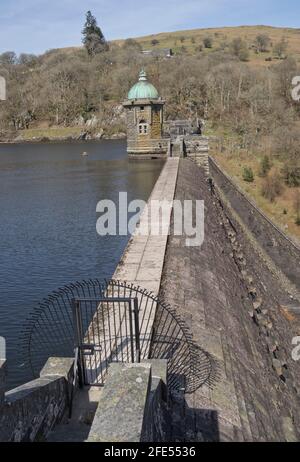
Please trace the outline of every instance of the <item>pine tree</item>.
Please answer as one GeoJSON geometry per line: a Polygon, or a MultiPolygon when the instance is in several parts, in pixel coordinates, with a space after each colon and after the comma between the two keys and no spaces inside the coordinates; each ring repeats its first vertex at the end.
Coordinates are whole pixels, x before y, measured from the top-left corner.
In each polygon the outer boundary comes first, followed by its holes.
{"type": "Polygon", "coordinates": [[[259,175],[261,177],[266,177],[272,166],[270,160],[269,156],[265,155],[262,159],[260,164],[260,168],[259,175]]]}
{"type": "Polygon", "coordinates": [[[247,182],[253,182],[254,180],[254,175],[253,171],[251,167],[245,167],[243,171],[243,180],[247,182]]]}
{"type": "Polygon", "coordinates": [[[83,43],[89,55],[93,56],[98,53],[108,50],[108,45],[102,32],[100,28],[97,24],[96,18],[92,14],[89,10],[86,15],[86,21],[82,32],[83,36],[83,43]]]}

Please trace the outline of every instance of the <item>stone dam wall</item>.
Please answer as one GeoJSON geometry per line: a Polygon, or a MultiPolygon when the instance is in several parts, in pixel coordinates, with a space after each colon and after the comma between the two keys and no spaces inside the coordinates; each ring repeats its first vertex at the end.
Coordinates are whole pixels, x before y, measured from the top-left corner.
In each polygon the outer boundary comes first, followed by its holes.
{"type": "Polygon", "coordinates": [[[224,195],[232,208],[238,215],[252,234],[260,246],[287,278],[292,282],[300,296],[299,288],[300,282],[300,247],[290,239],[263,214],[255,205],[225,173],[211,157],[209,160],[210,166],[210,173],[215,183],[224,195]]]}
{"type": "Polygon", "coordinates": [[[201,247],[186,247],[186,236],[169,236],[160,295],[183,318],[193,334],[193,340],[212,357],[216,368],[214,376],[195,362],[202,384],[191,393],[173,396],[172,441],[299,441],[300,416],[299,407],[299,395],[300,361],[294,361],[291,354],[293,337],[299,334],[299,319],[289,316],[282,304],[289,299],[289,294],[282,285],[279,275],[270,270],[258,249],[233,214],[231,207],[227,207],[217,189],[211,192],[204,172],[188,159],[181,159],[174,199],[205,200],[205,239],[201,247]]]}

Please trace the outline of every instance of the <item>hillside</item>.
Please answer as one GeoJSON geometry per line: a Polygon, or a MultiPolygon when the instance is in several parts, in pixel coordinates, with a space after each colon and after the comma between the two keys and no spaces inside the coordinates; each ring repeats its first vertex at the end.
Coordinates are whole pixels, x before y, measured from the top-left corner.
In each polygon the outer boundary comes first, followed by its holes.
{"type": "MultiPolygon", "coordinates": [[[[160,50],[166,48],[171,48],[175,55],[185,53],[191,55],[198,54],[200,47],[203,54],[207,54],[218,51],[229,51],[231,42],[235,39],[240,38],[246,42],[249,50],[249,64],[270,66],[270,57],[275,63],[279,61],[274,54],[273,47],[283,39],[287,42],[286,56],[292,57],[298,62],[300,62],[300,28],[285,28],[260,25],[255,26],[245,26],[214,28],[183,30],[172,32],[165,32],[132,38],[141,46],[143,50],[160,50]],[[255,47],[255,40],[258,35],[267,35],[270,39],[270,44],[267,50],[261,53],[257,53],[255,47]],[[212,48],[206,48],[202,42],[209,37],[212,41],[212,48]]],[[[78,51],[82,47],[70,47],[57,50],[68,55],[78,51]]],[[[127,40],[123,39],[113,40],[111,43],[122,47],[127,40]]]]}
{"type": "MultiPolygon", "coordinates": [[[[184,51],[190,54],[194,54],[198,52],[199,46],[203,45],[203,40],[209,36],[212,40],[212,48],[207,48],[203,47],[203,53],[210,53],[217,50],[228,50],[231,41],[239,37],[246,41],[248,45],[250,53],[250,57],[249,61],[254,64],[261,65],[261,64],[270,65],[266,58],[274,57],[273,52],[274,45],[284,39],[287,41],[287,55],[293,57],[300,62],[300,29],[287,28],[283,28],[261,25],[263,26],[246,26],[217,28],[201,29],[185,30],[173,32],[167,32],[134,38],[142,47],[145,50],[151,50],[163,48],[171,48],[175,53],[184,51]],[[270,45],[267,52],[257,53],[253,47],[256,37],[261,34],[266,34],[270,39],[270,45]],[[151,44],[154,41],[159,41],[156,45],[151,44]]],[[[125,40],[117,40],[115,43],[122,45],[125,40]]]]}

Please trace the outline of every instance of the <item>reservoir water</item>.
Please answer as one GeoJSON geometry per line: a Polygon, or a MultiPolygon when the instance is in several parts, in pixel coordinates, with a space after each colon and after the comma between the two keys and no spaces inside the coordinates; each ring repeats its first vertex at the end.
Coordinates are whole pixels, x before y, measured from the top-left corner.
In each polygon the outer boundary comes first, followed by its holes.
{"type": "Polygon", "coordinates": [[[100,142],[43,144],[0,145],[0,336],[5,337],[7,342],[8,376],[8,389],[30,379],[29,373],[23,365],[18,354],[20,333],[28,315],[37,304],[52,291],[68,283],[91,278],[110,278],[128,241],[129,236],[99,236],[96,231],[96,223],[99,216],[96,212],[96,204],[103,199],[111,199],[118,203],[118,192],[128,191],[128,200],[148,198],[162,168],[162,162],[150,160],[140,161],[128,160],[125,141],[102,141],[100,142]],[[88,156],[82,156],[82,152],[87,152],[88,156]]]}

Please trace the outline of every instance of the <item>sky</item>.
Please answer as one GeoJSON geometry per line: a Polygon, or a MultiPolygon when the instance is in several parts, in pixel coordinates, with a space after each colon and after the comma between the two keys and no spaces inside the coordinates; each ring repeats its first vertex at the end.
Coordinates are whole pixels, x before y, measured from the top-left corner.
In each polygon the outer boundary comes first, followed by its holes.
{"type": "Polygon", "coordinates": [[[222,0],[168,0],[0,0],[0,52],[10,51],[40,54],[49,49],[81,45],[81,34],[86,12],[89,8],[96,17],[105,37],[109,40],[120,38],[135,37],[154,33],[188,29],[214,27],[246,25],[267,25],[300,28],[300,0],[222,0]]]}

